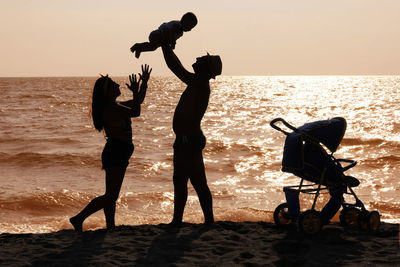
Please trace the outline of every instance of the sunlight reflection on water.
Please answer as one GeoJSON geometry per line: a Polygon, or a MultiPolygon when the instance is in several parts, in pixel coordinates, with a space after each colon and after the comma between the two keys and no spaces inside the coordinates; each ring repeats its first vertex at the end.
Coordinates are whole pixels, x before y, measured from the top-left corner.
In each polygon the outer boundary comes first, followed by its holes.
{"type": "MultiPolygon", "coordinates": [[[[362,183],[354,190],[367,207],[379,209],[385,221],[400,222],[399,180],[400,164],[400,76],[224,76],[212,81],[210,104],[201,124],[207,140],[204,156],[208,181],[214,198],[215,216],[217,220],[271,220],[271,214],[277,205],[284,201],[283,187],[299,183],[299,178],[280,170],[285,136],[271,128],[269,124],[272,119],[281,117],[296,127],[308,122],[342,116],[348,123],[344,139],[334,156],[358,160],[358,165],[347,172],[351,175],[357,177],[362,183]]],[[[5,229],[27,229],[31,232],[33,226],[25,226],[30,219],[40,229],[56,230],[68,226],[66,213],[73,214],[85,205],[89,199],[104,192],[104,179],[99,158],[104,144],[104,137],[93,130],[88,113],[88,101],[94,78],[1,78],[0,86],[4,96],[0,101],[0,126],[3,130],[0,141],[2,146],[0,197],[0,228],[5,229]],[[54,206],[49,217],[30,217],[40,205],[54,206]],[[13,210],[8,209],[7,202],[11,196],[18,202],[13,210]],[[18,219],[22,213],[27,219],[18,226],[18,219]],[[63,210],[56,210],[62,201],[63,210]],[[35,205],[28,204],[33,200],[35,205]]],[[[116,222],[127,224],[156,223],[169,222],[173,207],[172,167],[172,145],[174,137],[171,127],[174,109],[184,88],[183,84],[173,78],[153,77],[150,82],[141,117],[133,120],[135,150],[123,184],[116,222]]],[[[202,222],[202,217],[195,191],[189,186],[189,200],[185,213],[185,220],[191,222],[202,222]]],[[[104,225],[101,213],[89,221],[89,227],[99,227],[104,225]]],[[[121,84],[126,83],[126,78],[115,78],[121,84]]],[[[129,97],[127,90],[123,90],[123,98],[129,97]]]]}

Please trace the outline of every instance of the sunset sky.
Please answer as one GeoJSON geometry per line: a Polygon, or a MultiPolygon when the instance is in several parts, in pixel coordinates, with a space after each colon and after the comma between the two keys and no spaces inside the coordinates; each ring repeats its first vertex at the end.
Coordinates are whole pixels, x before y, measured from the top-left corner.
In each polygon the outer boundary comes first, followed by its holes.
{"type": "Polygon", "coordinates": [[[147,63],[152,66],[154,75],[172,75],[165,64],[160,49],[151,53],[144,53],[138,61],[128,49],[136,42],[147,41],[149,33],[164,22],[180,18],[186,11],[192,11],[197,15],[199,22],[197,26],[178,40],[175,51],[189,71],[196,57],[206,53],[219,54],[223,61],[223,75],[400,75],[400,0],[338,0],[332,1],[310,0],[249,0],[245,1],[211,0],[194,1],[170,0],[137,1],[133,0],[1,0],[0,21],[0,77],[19,76],[95,76],[102,72],[117,76],[139,71],[140,64],[147,63]]]}

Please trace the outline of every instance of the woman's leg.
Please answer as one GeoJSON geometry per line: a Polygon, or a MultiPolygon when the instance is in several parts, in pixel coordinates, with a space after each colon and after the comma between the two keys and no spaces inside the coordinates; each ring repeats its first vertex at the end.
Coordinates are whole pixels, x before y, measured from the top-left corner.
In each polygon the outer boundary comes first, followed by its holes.
{"type": "Polygon", "coordinates": [[[122,184],[126,170],[126,168],[120,167],[114,167],[106,171],[106,193],[109,197],[109,201],[107,201],[104,207],[104,212],[106,221],[107,229],[111,229],[115,228],[115,214],[116,204],[122,184]]]}
{"type": "Polygon", "coordinates": [[[115,207],[115,203],[118,198],[119,193],[122,183],[126,169],[122,167],[112,167],[106,170],[106,192],[104,195],[97,197],[90,202],[82,211],[75,216],[69,219],[71,223],[74,227],[75,231],[82,232],[82,225],[85,219],[94,213],[100,210],[100,209],[104,209],[108,229],[109,225],[112,229],[115,225],[114,223],[115,207]]]}

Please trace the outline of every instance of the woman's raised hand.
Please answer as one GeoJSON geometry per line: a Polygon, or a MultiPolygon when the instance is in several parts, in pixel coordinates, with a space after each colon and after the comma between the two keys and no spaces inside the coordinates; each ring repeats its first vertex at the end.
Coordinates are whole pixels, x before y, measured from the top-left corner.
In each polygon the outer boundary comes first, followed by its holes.
{"type": "Polygon", "coordinates": [[[132,74],[128,76],[130,77],[129,78],[130,84],[127,84],[126,82],[127,87],[133,92],[134,97],[136,97],[138,95],[139,83],[141,79],[142,76],[139,73],[140,78],[138,80],[136,74],[132,74]]]}
{"type": "Polygon", "coordinates": [[[148,79],[149,80],[152,69],[148,67],[150,66],[146,64],[145,64],[141,66],[142,71],[141,75],[139,72],[139,78],[140,76],[139,80],[142,80],[143,83],[147,83],[148,79]]]}

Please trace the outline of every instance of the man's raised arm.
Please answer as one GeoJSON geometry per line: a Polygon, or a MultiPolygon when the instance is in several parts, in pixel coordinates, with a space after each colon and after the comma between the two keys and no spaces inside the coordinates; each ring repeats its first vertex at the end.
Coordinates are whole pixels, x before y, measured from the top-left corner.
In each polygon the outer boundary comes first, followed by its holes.
{"type": "Polygon", "coordinates": [[[186,70],[181,63],[179,59],[175,54],[169,45],[162,45],[162,49],[165,61],[170,70],[183,82],[187,84],[191,81],[190,80],[194,77],[194,74],[186,70]]]}

